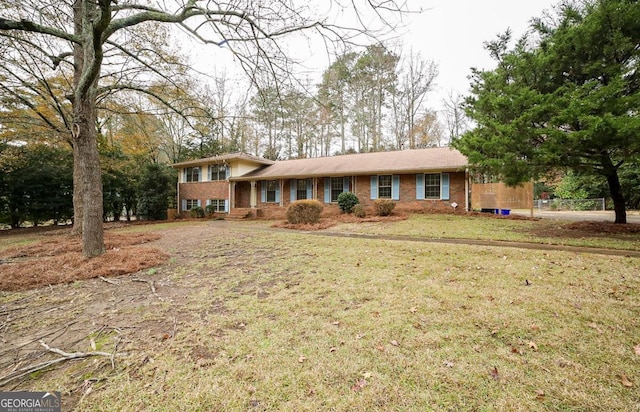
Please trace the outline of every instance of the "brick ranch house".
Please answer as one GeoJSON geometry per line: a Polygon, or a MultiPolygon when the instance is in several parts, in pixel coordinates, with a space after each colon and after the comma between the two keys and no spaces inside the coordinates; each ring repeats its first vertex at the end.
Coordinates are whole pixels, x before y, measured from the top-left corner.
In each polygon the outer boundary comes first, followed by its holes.
{"type": "Polygon", "coordinates": [[[324,203],[325,207],[337,209],[337,198],[340,193],[349,191],[354,193],[365,207],[372,205],[375,199],[394,199],[399,209],[417,211],[431,209],[451,209],[454,205],[463,210],[468,210],[470,197],[469,176],[466,157],[453,148],[429,148],[424,149],[356,154],[328,157],[275,161],[242,153],[236,153],[177,163],[172,166],[179,170],[178,190],[178,212],[183,212],[197,206],[204,208],[211,204],[217,213],[228,213],[234,217],[281,217],[289,204],[294,201],[304,199],[314,199],[324,203]]]}

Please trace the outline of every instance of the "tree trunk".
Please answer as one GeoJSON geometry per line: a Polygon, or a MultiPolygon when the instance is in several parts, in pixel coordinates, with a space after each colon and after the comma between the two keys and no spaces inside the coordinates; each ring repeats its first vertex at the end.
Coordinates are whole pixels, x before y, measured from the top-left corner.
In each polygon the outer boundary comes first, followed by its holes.
{"type": "Polygon", "coordinates": [[[82,233],[83,255],[87,257],[99,256],[105,252],[103,229],[103,199],[101,173],[95,125],[96,116],[95,107],[94,87],[91,87],[91,91],[79,101],[74,101],[74,116],[76,131],[74,138],[74,164],[78,166],[73,168],[80,186],[76,187],[82,200],[82,217],[81,221],[82,233]]]}
{"type": "Polygon", "coordinates": [[[626,204],[623,192],[622,191],[618,175],[617,170],[612,174],[606,176],[608,183],[612,200],[614,205],[615,217],[615,224],[627,224],[626,213],[626,204]]]}
{"type": "Polygon", "coordinates": [[[615,224],[627,224],[626,213],[626,203],[619,179],[618,173],[618,169],[613,163],[608,155],[602,155],[602,162],[605,176],[607,180],[612,200],[614,205],[615,217],[615,224]]]}
{"type": "Polygon", "coordinates": [[[77,152],[77,148],[78,146],[74,138],[73,141],[73,154],[74,158],[73,169],[73,207],[74,211],[73,220],[73,227],[71,233],[74,235],[82,235],[83,215],[83,197],[80,191],[81,185],[79,166],[77,159],[81,156],[77,152]]]}
{"type": "Polygon", "coordinates": [[[94,40],[93,23],[99,16],[96,3],[80,0],[75,0],[73,5],[74,13],[74,33],[83,39],[83,42],[74,44],[74,96],[72,102],[74,120],[72,130],[74,161],[74,226],[74,232],[82,231],[83,255],[89,258],[99,256],[105,252],[103,229],[103,205],[101,173],[97,143],[96,120],[96,98],[99,70],[92,70],[100,66],[102,55],[101,45],[97,49],[94,40]]]}

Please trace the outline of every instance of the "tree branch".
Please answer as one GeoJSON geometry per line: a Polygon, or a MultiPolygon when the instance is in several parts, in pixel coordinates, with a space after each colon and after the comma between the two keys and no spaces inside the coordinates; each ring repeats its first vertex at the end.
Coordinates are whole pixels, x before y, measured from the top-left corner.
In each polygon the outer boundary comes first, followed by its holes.
{"type": "Polygon", "coordinates": [[[7,19],[0,17],[0,30],[16,30],[35,33],[45,34],[75,43],[79,45],[81,41],[78,37],[58,29],[37,24],[25,19],[17,20],[7,19]]]}

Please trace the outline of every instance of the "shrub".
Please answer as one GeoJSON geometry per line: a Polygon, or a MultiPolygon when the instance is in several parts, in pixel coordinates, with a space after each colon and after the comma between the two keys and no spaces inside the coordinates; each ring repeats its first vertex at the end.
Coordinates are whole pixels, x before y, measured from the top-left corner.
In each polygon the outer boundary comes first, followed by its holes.
{"type": "Polygon", "coordinates": [[[203,208],[198,206],[191,208],[190,210],[190,214],[192,218],[203,218],[205,217],[205,213],[203,208]]]}
{"type": "Polygon", "coordinates": [[[175,171],[169,166],[158,164],[149,164],[143,169],[137,193],[138,204],[137,209],[138,218],[144,220],[163,220],[167,218],[167,210],[170,206],[171,202],[175,197],[175,171]]]}
{"type": "Polygon", "coordinates": [[[366,212],[365,207],[361,204],[356,204],[352,209],[352,211],[353,215],[359,218],[363,218],[366,217],[366,212]]]}
{"type": "Polygon", "coordinates": [[[215,205],[210,204],[205,207],[205,212],[207,216],[209,216],[213,215],[216,211],[215,209],[216,209],[215,205]]]}
{"type": "Polygon", "coordinates": [[[286,217],[288,222],[294,224],[310,224],[317,223],[320,219],[320,215],[323,209],[323,205],[319,201],[313,200],[299,200],[290,204],[286,212],[286,217]]]}
{"type": "Polygon", "coordinates": [[[389,216],[395,208],[396,204],[394,201],[387,199],[378,199],[374,201],[374,205],[375,213],[379,216],[389,216]]]}
{"type": "Polygon", "coordinates": [[[360,203],[359,200],[355,194],[351,192],[344,192],[339,195],[337,200],[340,210],[344,213],[351,213],[354,206],[360,203]]]}

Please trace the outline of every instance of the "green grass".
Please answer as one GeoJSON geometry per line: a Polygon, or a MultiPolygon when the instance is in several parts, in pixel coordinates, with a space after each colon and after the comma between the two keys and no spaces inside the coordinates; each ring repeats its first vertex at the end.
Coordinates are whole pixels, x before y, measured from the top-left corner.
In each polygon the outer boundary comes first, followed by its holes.
{"type": "MultiPolygon", "coordinates": [[[[201,223],[205,226],[183,257],[156,272],[153,278],[170,285],[157,291],[168,300],[151,306],[143,301],[136,316],[153,322],[178,317],[177,335],[164,341],[136,339],[120,348],[129,355],[117,361],[115,371],[106,360],[98,372],[95,362],[85,361],[86,371],[71,369],[48,372],[24,386],[62,390],[63,398],[83,383],[76,376],[97,376],[92,392],[76,402],[75,410],[144,411],[191,410],[279,410],[290,411],[453,410],[514,411],[547,410],[637,410],[640,406],[640,357],[633,350],[640,342],[640,259],[562,252],[314,236],[293,232],[243,230],[254,225],[201,223]],[[635,384],[627,388],[620,381],[624,375],[635,384]]],[[[422,215],[402,224],[418,233],[432,231],[422,215]]],[[[485,230],[506,231],[502,220],[490,220],[485,230]]],[[[380,229],[396,232],[398,223],[380,229]]],[[[108,342],[100,341],[101,347],[109,351],[108,342]]]]}
{"type": "Polygon", "coordinates": [[[484,217],[474,217],[450,215],[427,215],[412,215],[406,220],[393,223],[356,223],[342,224],[329,229],[329,231],[380,235],[437,238],[468,239],[510,241],[577,246],[632,250],[640,250],[640,234],[625,234],[613,236],[605,234],[592,233],[578,237],[573,236],[572,232],[561,228],[569,222],[552,220],[541,220],[535,221],[525,220],[495,219],[484,217]]]}
{"type": "Polygon", "coordinates": [[[10,234],[6,235],[0,236],[0,251],[10,247],[26,246],[33,243],[40,241],[42,237],[36,234],[26,234],[24,235],[20,234],[18,235],[10,234]]]}

